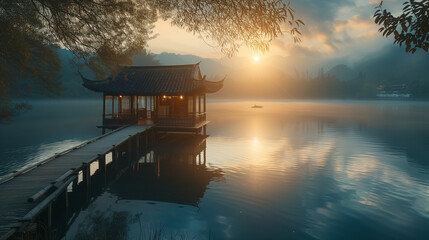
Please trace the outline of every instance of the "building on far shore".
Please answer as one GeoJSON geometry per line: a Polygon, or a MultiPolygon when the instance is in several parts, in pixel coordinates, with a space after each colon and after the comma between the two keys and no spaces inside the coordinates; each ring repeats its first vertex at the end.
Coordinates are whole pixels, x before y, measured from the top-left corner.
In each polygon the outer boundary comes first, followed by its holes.
{"type": "Polygon", "coordinates": [[[126,67],[119,71],[117,75],[103,80],[90,80],[82,76],[84,86],[90,90],[103,93],[103,122],[102,129],[113,129],[128,124],[154,124],[157,129],[166,131],[199,132],[206,129],[206,94],[218,92],[223,86],[223,80],[215,82],[206,80],[206,76],[202,76],[199,67],[199,63],[190,65],[148,66],[138,66],[126,67]]]}
{"type": "Polygon", "coordinates": [[[409,98],[411,97],[411,93],[410,95],[408,87],[406,84],[397,84],[395,85],[379,85],[378,89],[377,87],[377,92],[376,96],[380,98],[409,98]]]}

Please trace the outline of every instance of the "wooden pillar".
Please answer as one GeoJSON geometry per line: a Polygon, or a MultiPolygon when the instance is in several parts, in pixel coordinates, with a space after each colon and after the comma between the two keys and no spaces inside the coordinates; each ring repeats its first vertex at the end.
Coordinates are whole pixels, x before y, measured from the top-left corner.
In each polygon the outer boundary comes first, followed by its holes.
{"type": "Polygon", "coordinates": [[[85,162],[84,162],[82,167],[83,175],[83,180],[85,187],[87,187],[88,189],[90,182],[90,164],[88,164],[85,162]]]}
{"type": "Polygon", "coordinates": [[[139,96],[135,96],[135,109],[136,117],[138,120],[138,116],[139,110],[138,112],[139,108],[139,96]]]}
{"type": "MultiPolygon", "coordinates": [[[[68,210],[69,205],[68,194],[68,190],[66,187],[65,194],[65,208],[67,212],[68,210]]],[[[65,213],[68,214],[68,212],[65,213]]]]}
{"type": "Polygon", "coordinates": [[[118,117],[122,116],[121,115],[122,109],[122,99],[119,95],[118,98],[118,117]]]}
{"type": "Polygon", "coordinates": [[[115,110],[114,106],[115,102],[115,96],[112,95],[112,119],[114,116],[115,110]]]}
{"type": "Polygon", "coordinates": [[[86,203],[89,202],[90,198],[90,164],[88,164],[85,162],[83,162],[82,165],[83,181],[83,185],[85,196],[85,201],[86,203]]]}
{"type": "MultiPolygon", "coordinates": [[[[48,228],[49,230],[47,231],[50,232],[50,228],[52,225],[52,204],[49,204],[49,206],[47,210],[47,221],[48,228]]],[[[49,238],[51,234],[50,233],[48,234],[49,236],[49,238]]]]}
{"type": "Polygon", "coordinates": [[[101,119],[105,119],[106,113],[106,96],[103,92],[103,118],[101,119]]]}
{"type": "Polygon", "coordinates": [[[135,114],[133,114],[134,106],[133,108],[134,102],[134,96],[130,95],[129,98],[129,106],[130,114],[130,118],[133,119],[133,115],[135,114]]]}
{"type": "Polygon", "coordinates": [[[130,162],[133,158],[133,150],[132,152],[133,148],[132,150],[133,143],[132,145],[133,139],[133,138],[130,134],[130,138],[127,141],[127,145],[128,149],[127,150],[128,162],[130,162]]]}
{"type": "Polygon", "coordinates": [[[175,99],[173,98],[171,98],[171,111],[169,113],[170,117],[172,117],[175,111],[175,106],[174,108],[175,102],[174,103],[175,99]]]}
{"type": "Polygon", "coordinates": [[[204,105],[203,103],[204,110],[204,113],[206,113],[206,94],[204,94],[203,97],[203,101],[204,105]]]}
{"type": "Polygon", "coordinates": [[[117,167],[118,157],[118,151],[116,145],[113,145],[112,154],[112,160],[113,170],[115,171],[117,167]]]}
{"type": "Polygon", "coordinates": [[[193,95],[193,113],[195,116],[196,112],[196,97],[197,96],[193,95]]]}
{"type": "Polygon", "coordinates": [[[135,138],[136,143],[135,144],[136,150],[135,148],[136,156],[138,159],[140,156],[140,141],[139,141],[141,136],[139,135],[141,134],[137,134],[135,138]]]}
{"type": "Polygon", "coordinates": [[[154,99],[154,118],[157,114],[158,110],[158,102],[159,104],[158,97],[160,96],[155,96],[153,97],[154,99]]]}
{"type": "Polygon", "coordinates": [[[135,118],[137,119],[138,122],[139,118],[139,115],[138,117],[139,113],[139,96],[135,96],[135,105],[134,103],[135,109],[135,116],[136,114],[135,118]]]}
{"type": "Polygon", "coordinates": [[[199,95],[198,98],[198,113],[201,113],[201,95],[199,95]]]}
{"type": "Polygon", "coordinates": [[[206,147],[203,151],[203,163],[205,167],[206,164],[206,147]]]}
{"type": "Polygon", "coordinates": [[[103,181],[103,182],[104,187],[106,183],[106,159],[104,154],[100,154],[98,155],[98,159],[100,174],[102,175],[103,181]]]}
{"type": "Polygon", "coordinates": [[[203,133],[205,137],[206,135],[206,126],[208,125],[204,125],[203,128],[203,133]]]}
{"type": "Polygon", "coordinates": [[[201,153],[199,153],[198,156],[198,165],[201,165],[201,153]]]}
{"type": "Polygon", "coordinates": [[[156,160],[157,162],[157,176],[159,179],[160,175],[160,159],[158,155],[156,160]]]}
{"type": "Polygon", "coordinates": [[[150,101],[149,108],[151,119],[153,119],[153,96],[149,96],[150,101]]]}

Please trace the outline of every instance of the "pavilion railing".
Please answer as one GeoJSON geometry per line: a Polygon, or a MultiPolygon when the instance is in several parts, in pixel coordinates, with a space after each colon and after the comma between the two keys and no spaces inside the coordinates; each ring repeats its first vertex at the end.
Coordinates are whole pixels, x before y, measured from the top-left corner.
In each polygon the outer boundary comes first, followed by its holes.
{"type": "Polygon", "coordinates": [[[136,111],[133,115],[130,111],[117,113],[111,114],[113,113],[108,113],[104,114],[104,119],[133,119],[138,117],[139,119],[143,119],[150,118],[151,114],[152,114],[153,116],[154,112],[149,110],[143,109],[139,109],[137,113],[136,111]]]}
{"type": "MultiPolygon", "coordinates": [[[[180,127],[194,127],[206,120],[206,113],[195,113],[197,114],[189,113],[191,114],[169,115],[155,115],[155,123],[157,126],[180,127]]],[[[117,113],[113,114],[104,114],[103,125],[118,125],[127,124],[132,122],[137,121],[137,117],[132,116],[130,113],[117,113]]],[[[144,118],[148,117],[146,111],[142,117],[139,113],[139,118],[144,118]]],[[[154,112],[151,112],[151,116],[153,116],[154,112]]]]}
{"type": "Polygon", "coordinates": [[[205,121],[206,119],[206,113],[196,113],[198,114],[177,115],[160,115],[156,116],[155,123],[158,126],[187,127],[194,127],[200,123],[205,121]]]}

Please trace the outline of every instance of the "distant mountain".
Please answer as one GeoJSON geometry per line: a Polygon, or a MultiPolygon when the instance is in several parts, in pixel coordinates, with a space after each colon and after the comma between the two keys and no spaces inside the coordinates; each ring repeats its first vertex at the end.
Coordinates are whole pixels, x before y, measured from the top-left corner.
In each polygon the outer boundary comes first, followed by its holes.
{"type": "Polygon", "coordinates": [[[423,80],[428,81],[429,71],[429,54],[420,50],[414,54],[406,53],[403,48],[400,48],[396,46],[391,46],[381,51],[381,52],[370,55],[355,64],[355,69],[358,71],[366,72],[369,78],[375,81],[381,82],[404,83],[423,80]]]}
{"type": "Polygon", "coordinates": [[[344,64],[339,64],[330,69],[327,73],[328,75],[335,76],[338,80],[347,81],[353,80],[357,78],[358,77],[358,73],[357,73],[349,67],[344,64]]]}
{"type": "MultiPolygon", "coordinates": [[[[171,65],[194,64],[200,62],[201,72],[210,80],[220,80],[226,76],[224,87],[219,93],[209,95],[209,97],[225,98],[285,98],[321,96],[326,97],[332,96],[351,97],[364,97],[371,96],[378,85],[399,84],[407,84],[414,97],[429,97],[429,70],[428,66],[429,60],[429,54],[418,52],[414,54],[405,53],[402,49],[394,46],[382,50],[354,63],[353,67],[347,66],[344,59],[330,59],[324,62],[320,59],[307,59],[303,57],[262,56],[260,61],[256,63],[249,57],[240,56],[220,59],[204,58],[198,56],[169,53],[152,54],[143,52],[134,58],[134,65],[171,65]],[[367,94],[354,94],[359,91],[363,91],[367,94]],[[330,70],[323,74],[323,68],[330,70]],[[321,95],[317,95],[318,92],[326,92],[321,95]],[[331,64],[336,62],[341,64],[331,64]]],[[[77,72],[77,67],[69,63],[73,56],[68,50],[58,49],[58,54],[62,62],[61,81],[63,86],[66,90],[62,92],[61,98],[97,98],[101,95],[88,90],[82,86],[82,81],[77,72]]],[[[91,78],[90,72],[80,69],[85,75],[91,78]]]]}

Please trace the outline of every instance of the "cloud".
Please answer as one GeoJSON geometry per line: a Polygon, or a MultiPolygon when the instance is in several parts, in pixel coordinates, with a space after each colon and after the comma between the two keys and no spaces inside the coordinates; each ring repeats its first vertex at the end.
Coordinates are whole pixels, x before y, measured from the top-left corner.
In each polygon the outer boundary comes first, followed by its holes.
{"type": "MultiPolygon", "coordinates": [[[[299,30],[302,32],[301,40],[301,44],[294,44],[291,36],[287,34],[273,41],[269,54],[270,55],[292,56],[314,58],[320,58],[314,60],[327,59],[347,59],[347,61],[354,61],[362,58],[366,55],[379,49],[384,46],[392,44],[393,40],[384,38],[377,32],[379,27],[374,23],[373,14],[375,10],[374,7],[379,4],[379,0],[291,0],[291,5],[295,12],[295,17],[304,21],[306,25],[299,30]]],[[[153,52],[161,52],[165,51],[186,54],[192,54],[204,57],[221,58],[222,54],[219,53],[218,48],[211,47],[199,38],[181,29],[171,26],[169,22],[159,20],[156,25],[155,32],[161,34],[156,38],[148,43],[153,52]]],[[[393,9],[401,5],[404,0],[384,0],[386,8],[393,9]]],[[[238,54],[239,56],[248,57],[258,53],[243,46],[238,54]]],[[[283,25],[282,30],[288,31],[287,25],[283,25]]]]}
{"type": "Polygon", "coordinates": [[[344,7],[351,6],[355,6],[355,1],[349,0],[296,0],[291,3],[291,5],[295,10],[297,17],[307,19],[312,22],[328,22],[333,20],[337,17],[339,10],[344,7]]]}
{"type": "MultiPolygon", "coordinates": [[[[334,57],[340,57],[351,56],[356,59],[371,51],[382,42],[385,43],[382,36],[377,34],[378,26],[374,23],[373,16],[375,5],[380,3],[369,0],[294,0],[291,5],[295,9],[297,17],[303,20],[307,24],[302,30],[302,40],[305,47],[316,48],[318,52],[334,57]],[[370,46],[367,44],[371,42],[375,42],[370,46]]],[[[402,0],[390,0],[388,4],[398,4],[402,0]]]]}
{"type": "Polygon", "coordinates": [[[355,6],[355,2],[350,0],[299,0],[292,2],[292,6],[295,10],[297,17],[303,20],[306,25],[302,30],[303,33],[302,38],[303,42],[309,45],[314,45],[315,43],[320,47],[324,48],[325,51],[336,51],[340,48],[335,44],[341,39],[335,39],[335,28],[334,23],[337,19],[341,10],[341,9],[355,6]]]}
{"type": "Polygon", "coordinates": [[[296,57],[313,57],[320,56],[321,54],[318,50],[311,46],[310,46],[303,44],[296,44],[288,41],[286,42],[280,39],[277,39],[273,41],[273,47],[275,47],[279,49],[285,54],[296,57]]]}
{"type": "Polygon", "coordinates": [[[379,34],[378,30],[370,30],[372,31],[368,31],[361,34],[357,36],[358,41],[359,40],[373,38],[376,36],[380,35],[379,34]]]}
{"type": "Polygon", "coordinates": [[[354,29],[365,30],[369,28],[373,28],[376,26],[374,22],[369,18],[361,15],[354,15],[353,18],[345,20],[336,20],[334,23],[334,27],[336,32],[338,32],[347,29],[354,29]]]}

